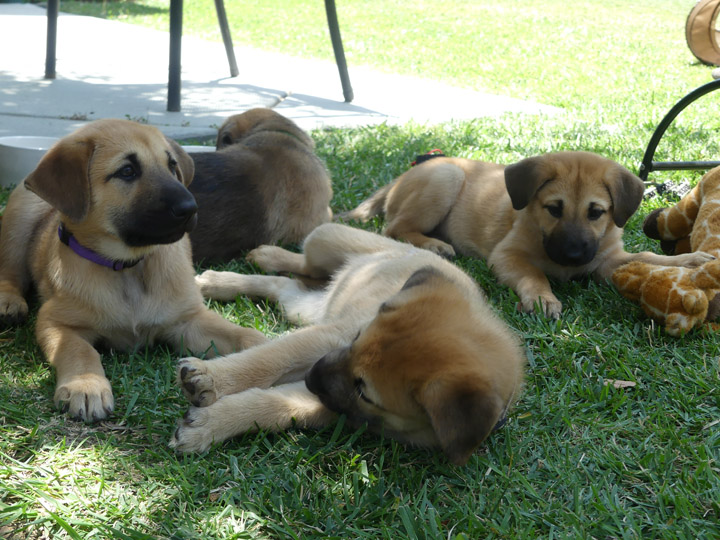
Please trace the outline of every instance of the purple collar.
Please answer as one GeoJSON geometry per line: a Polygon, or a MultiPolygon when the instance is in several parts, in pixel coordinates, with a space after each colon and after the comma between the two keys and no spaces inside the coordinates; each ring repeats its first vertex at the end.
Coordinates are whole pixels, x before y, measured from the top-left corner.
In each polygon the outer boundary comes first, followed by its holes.
{"type": "Polygon", "coordinates": [[[94,251],[81,245],[69,231],[65,227],[62,222],[58,228],[58,233],[60,240],[79,256],[99,265],[107,267],[117,271],[137,265],[143,258],[132,261],[115,261],[108,259],[94,251]]]}

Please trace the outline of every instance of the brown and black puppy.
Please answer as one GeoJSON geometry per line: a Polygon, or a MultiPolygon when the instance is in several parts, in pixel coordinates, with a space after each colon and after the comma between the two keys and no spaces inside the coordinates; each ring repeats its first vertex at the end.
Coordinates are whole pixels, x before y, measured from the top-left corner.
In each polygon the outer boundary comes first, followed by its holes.
{"type": "Polygon", "coordinates": [[[643,181],[612,160],[588,152],[560,152],[528,158],[509,166],[458,158],[437,157],[415,166],[341,218],[366,221],[374,215],[385,214],[387,224],[385,234],[448,257],[457,253],[485,258],[501,282],[511,287],[520,297],[520,309],[531,311],[536,307],[547,316],[559,317],[563,305],[552,292],[547,276],[561,280],[587,275],[607,280],[618,266],[634,260],[663,265],[697,266],[711,259],[710,255],[701,252],[671,257],[648,252],[628,253],[623,248],[622,227],[639,206],[644,190],[643,181]]]}
{"type": "Polygon", "coordinates": [[[41,348],[56,372],[57,383],[54,400],[74,417],[89,421],[104,419],[114,408],[113,394],[94,345],[100,343],[126,350],[158,341],[168,342],[179,350],[228,353],[266,341],[261,333],[235,325],[207,309],[195,281],[187,233],[196,221],[196,203],[187,188],[193,177],[193,162],[185,152],[155,128],[121,120],[101,120],[89,124],[57,142],[42,159],[35,170],[10,195],[0,232],[0,323],[17,323],[26,317],[28,309],[24,296],[31,284],[35,284],[42,303],[37,317],[36,334],[41,348]]]}
{"type": "Polygon", "coordinates": [[[191,234],[194,261],[226,261],[238,256],[244,251],[262,244],[299,243],[317,226],[330,220],[332,216],[329,206],[332,195],[331,181],[326,168],[314,152],[314,141],[292,121],[268,108],[257,108],[229,118],[219,130],[216,152],[192,154],[195,164],[195,179],[189,188],[198,202],[198,225],[191,234]]]}
{"type": "Polygon", "coordinates": [[[436,254],[362,230],[327,223],[314,230],[305,241],[303,254],[292,253],[279,247],[261,246],[248,256],[268,272],[290,272],[298,276],[331,280],[325,289],[308,289],[299,281],[285,277],[207,271],[197,278],[206,297],[230,300],[241,294],[279,301],[287,318],[306,327],[246,351],[209,361],[182,359],[178,367],[178,380],[193,406],[181,421],[170,445],[182,451],[205,451],[211,444],[248,431],[325,426],[343,412],[354,426],[365,422],[371,427],[410,444],[440,447],[453,463],[464,464],[520,395],[526,358],[518,339],[488,306],[481,291],[470,277],[436,254]]]}

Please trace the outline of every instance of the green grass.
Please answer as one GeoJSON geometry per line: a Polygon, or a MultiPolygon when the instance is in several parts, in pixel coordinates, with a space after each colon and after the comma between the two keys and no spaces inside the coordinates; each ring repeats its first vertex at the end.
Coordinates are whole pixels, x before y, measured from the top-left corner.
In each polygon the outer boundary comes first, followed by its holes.
{"type": "MultiPolygon", "coordinates": [[[[221,444],[202,456],[176,456],[166,445],[186,404],[172,379],[176,355],[163,348],[105,355],[105,367],[115,391],[116,411],[112,420],[93,427],[71,421],[52,409],[53,377],[33,339],[33,322],[0,333],[0,534],[8,538],[224,538],[665,538],[720,538],[720,336],[699,330],[681,339],[672,339],[608,285],[587,281],[553,284],[566,309],[558,322],[516,312],[514,293],[498,284],[483,261],[461,257],[457,262],[480,282],[495,309],[525,340],[529,359],[526,390],[507,423],[463,469],[449,465],[440,454],[413,448],[338,424],[322,431],[252,434],[221,444]],[[603,384],[608,378],[636,382],[634,388],[618,389],[603,384]]],[[[435,126],[386,126],[313,132],[319,152],[334,177],[334,210],[348,209],[407,168],[416,155],[438,146],[448,154],[504,162],[551,150],[580,149],[602,153],[635,171],[655,124],[678,98],[709,79],[709,69],[694,61],[683,41],[684,20],[693,2],[673,0],[446,2],[379,2],[340,0],[338,9],[350,67],[364,63],[386,71],[435,77],[454,84],[563,106],[566,112],[553,118],[515,115],[435,126]]],[[[332,57],[321,1],[283,0],[276,2],[226,2],[236,44],[323,58],[332,57]]],[[[709,96],[684,113],[659,147],[659,158],[719,159],[719,96],[709,96]]],[[[64,10],[90,9],[137,24],[166,26],[167,2],[61,3],[64,10]]],[[[273,306],[240,298],[235,303],[210,305],[232,319],[275,336],[289,329],[273,306]]],[[[211,1],[186,2],[186,33],[219,40],[211,1]]],[[[626,228],[628,250],[657,249],[639,230],[643,215],[670,200],[647,201],[626,228]]],[[[699,173],[654,173],[653,179],[699,179],[699,173]]],[[[227,267],[247,273],[249,265],[238,263],[227,267]]],[[[379,231],[381,220],[367,226],[379,231]]]]}

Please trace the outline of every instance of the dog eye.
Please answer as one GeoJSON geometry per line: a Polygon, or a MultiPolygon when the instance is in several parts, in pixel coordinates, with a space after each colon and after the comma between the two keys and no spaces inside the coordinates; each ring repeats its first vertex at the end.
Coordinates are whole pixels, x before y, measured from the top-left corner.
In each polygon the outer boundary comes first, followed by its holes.
{"type": "Polygon", "coordinates": [[[556,218],[561,218],[563,214],[563,205],[561,201],[559,203],[547,205],[545,207],[550,214],[552,216],[556,218]]]}
{"type": "Polygon", "coordinates": [[[120,168],[115,174],[115,176],[123,180],[129,181],[134,180],[137,176],[136,168],[129,164],[120,168]]]}
{"type": "Polygon", "coordinates": [[[171,173],[176,176],[177,174],[177,169],[178,163],[174,159],[170,159],[168,163],[168,167],[171,173]]]}
{"type": "Polygon", "coordinates": [[[588,211],[588,219],[591,220],[596,220],[600,218],[605,212],[605,210],[601,208],[597,207],[591,207],[588,211]]]}
{"type": "Polygon", "coordinates": [[[361,377],[354,380],[355,387],[358,397],[364,401],[369,404],[374,405],[374,402],[365,395],[363,391],[364,382],[361,377]]]}

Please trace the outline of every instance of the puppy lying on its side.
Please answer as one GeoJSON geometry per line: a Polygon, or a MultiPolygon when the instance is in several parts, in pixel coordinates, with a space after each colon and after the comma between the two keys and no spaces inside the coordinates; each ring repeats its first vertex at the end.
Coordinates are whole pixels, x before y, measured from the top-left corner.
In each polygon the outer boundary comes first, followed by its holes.
{"type": "Polygon", "coordinates": [[[193,162],[185,152],[155,128],[122,120],[101,120],[89,124],[57,142],[28,177],[10,195],[0,232],[0,323],[17,323],[26,317],[29,308],[23,296],[31,284],[36,285],[42,304],[37,317],[36,334],[41,348],[56,372],[57,383],[54,400],[74,417],[89,421],[104,419],[114,408],[114,397],[94,344],[101,343],[124,350],[158,341],[168,342],[181,351],[229,353],[266,341],[262,333],[237,326],[206,308],[195,281],[187,233],[195,223],[196,203],[187,188],[193,177],[193,162]]]}
{"type": "Polygon", "coordinates": [[[711,259],[710,255],[700,252],[670,257],[649,252],[627,253],[622,241],[622,228],[641,203],[644,190],[643,181],[612,160],[586,152],[559,152],[528,158],[508,166],[459,158],[436,157],[417,165],[377,192],[353,210],[343,214],[342,218],[365,221],[378,214],[385,214],[387,223],[385,234],[448,257],[459,254],[485,258],[501,282],[511,287],[520,297],[520,307],[525,311],[533,311],[535,303],[546,316],[559,317],[563,305],[552,292],[547,276],[561,280],[588,275],[604,280],[609,279],[615,269],[629,261],[641,261],[660,265],[697,266],[711,259]]]}
{"type": "Polygon", "coordinates": [[[244,251],[262,244],[299,243],[318,225],[330,221],[332,214],[329,206],[332,195],[331,181],[326,168],[314,152],[314,141],[292,121],[270,109],[257,108],[229,118],[218,131],[217,152],[191,154],[195,163],[195,179],[189,188],[198,202],[198,225],[190,234],[194,261],[226,261],[239,256],[244,251]]]}
{"type": "Polygon", "coordinates": [[[336,413],[345,413],[352,424],[366,423],[400,440],[418,445],[439,446],[453,463],[464,464],[517,398],[522,387],[525,356],[519,341],[491,310],[474,281],[456,267],[435,254],[369,232],[335,224],[318,226],[306,239],[303,254],[295,254],[277,247],[261,246],[247,256],[265,270],[331,280],[324,290],[309,290],[298,281],[285,277],[207,271],[197,278],[206,297],[229,300],[240,294],[279,301],[288,319],[306,327],[244,352],[208,361],[190,358],[180,361],[177,378],[192,405],[176,431],[171,445],[182,451],[203,451],[214,443],[254,429],[283,430],[292,426],[319,427],[332,422],[336,413]]]}

